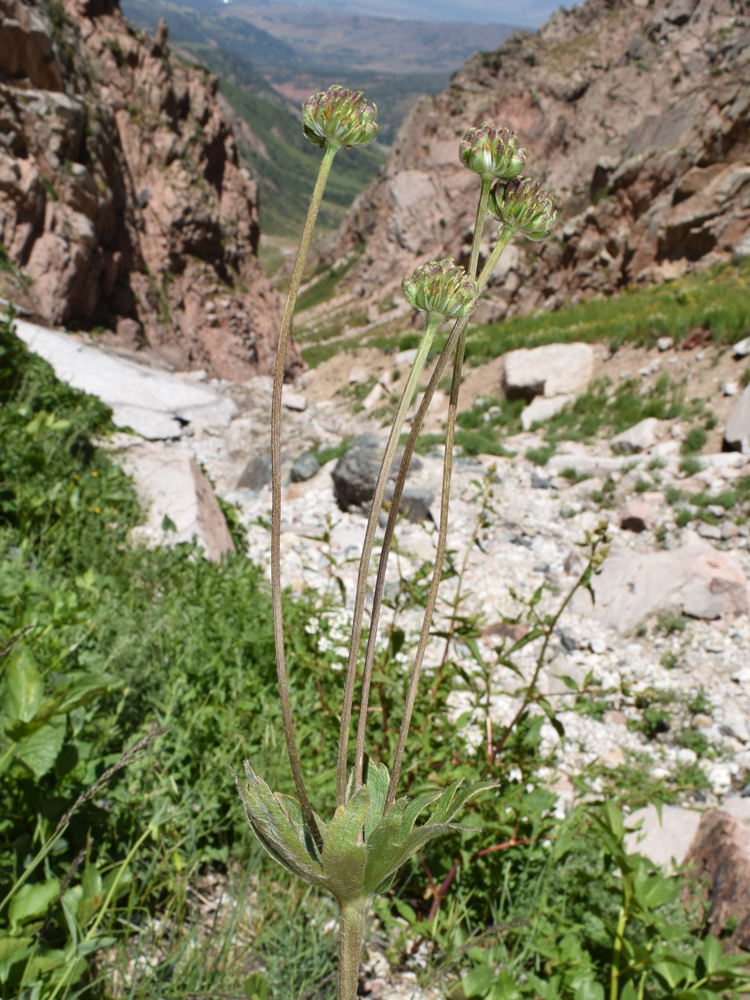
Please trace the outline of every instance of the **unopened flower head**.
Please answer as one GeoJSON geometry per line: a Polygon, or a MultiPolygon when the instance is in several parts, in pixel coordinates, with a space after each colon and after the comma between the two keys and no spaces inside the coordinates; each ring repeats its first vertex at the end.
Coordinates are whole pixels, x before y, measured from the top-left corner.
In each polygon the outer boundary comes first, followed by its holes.
{"type": "Polygon", "coordinates": [[[369,105],[362,92],[350,90],[339,85],[334,85],[329,88],[310,97],[302,106],[304,135],[314,143],[322,147],[331,145],[338,147],[364,146],[374,140],[378,133],[378,126],[375,118],[377,111],[376,105],[369,105]]]}
{"type": "Polygon", "coordinates": [[[469,128],[459,146],[459,156],[464,165],[481,176],[483,180],[495,179],[507,181],[519,176],[526,162],[528,152],[520,146],[517,135],[511,130],[505,127],[498,129],[484,122],[478,127],[469,128]]]}
{"type": "Polygon", "coordinates": [[[488,206],[489,211],[497,220],[508,224],[531,240],[538,241],[547,237],[553,228],[556,218],[552,198],[541,186],[540,182],[525,178],[518,178],[507,183],[494,185],[490,195],[488,206]]]}
{"type": "Polygon", "coordinates": [[[475,283],[469,278],[463,267],[456,265],[451,257],[442,260],[429,262],[417,268],[410,279],[404,278],[402,282],[402,289],[409,304],[427,314],[429,318],[446,320],[468,316],[477,306],[477,291],[475,283]]]}

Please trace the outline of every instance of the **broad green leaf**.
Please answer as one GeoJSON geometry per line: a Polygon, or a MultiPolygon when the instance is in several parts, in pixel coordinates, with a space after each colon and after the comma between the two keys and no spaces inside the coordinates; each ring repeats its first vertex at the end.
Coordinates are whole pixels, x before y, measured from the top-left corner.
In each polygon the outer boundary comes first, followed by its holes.
{"type": "Polygon", "coordinates": [[[53,718],[39,729],[23,739],[17,745],[15,754],[34,774],[38,780],[53,768],[65,740],[66,728],[66,719],[62,715],[53,718]]]}
{"type": "Polygon", "coordinates": [[[722,961],[722,948],[720,943],[713,935],[709,935],[704,941],[702,951],[702,955],[707,974],[710,975],[722,961]]]}
{"type": "Polygon", "coordinates": [[[604,988],[599,984],[589,980],[579,984],[575,991],[573,1000],[605,1000],[605,995],[604,988]]]}
{"type": "Polygon", "coordinates": [[[372,893],[399,867],[392,862],[398,858],[400,850],[402,821],[406,799],[396,801],[393,808],[383,817],[381,822],[369,836],[367,846],[367,861],[365,873],[365,892],[372,893]]]}
{"type": "Polygon", "coordinates": [[[471,969],[463,979],[461,984],[464,994],[468,998],[485,996],[492,984],[494,974],[492,968],[486,964],[482,964],[471,969]]]}
{"type": "Polygon", "coordinates": [[[440,822],[446,820],[452,813],[451,807],[455,793],[462,784],[463,779],[459,779],[447,787],[442,793],[430,818],[429,822],[440,822]]]}
{"type": "Polygon", "coordinates": [[[30,723],[41,704],[43,695],[43,685],[33,657],[28,648],[22,647],[13,650],[9,655],[5,670],[6,678],[6,691],[2,711],[12,720],[30,723]]]}
{"type": "Polygon", "coordinates": [[[249,781],[242,783],[235,774],[236,784],[252,829],[262,846],[275,858],[310,884],[325,885],[321,867],[315,858],[311,857],[296,834],[285,812],[266,783],[253,770],[245,761],[245,770],[249,781]]]}
{"type": "Polygon", "coordinates": [[[48,879],[42,882],[30,884],[26,883],[18,891],[11,902],[9,910],[10,925],[15,928],[44,915],[59,892],[60,884],[56,879],[48,879]]]}
{"type": "MultiPolygon", "coordinates": [[[[368,850],[368,861],[365,878],[365,891],[370,894],[390,875],[396,871],[414,854],[429,841],[446,833],[462,829],[455,824],[434,824],[430,823],[416,829],[402,840],[400,838],[383,845],[377,852],[372,849],[368,850]]],[[[384,822],[391,816],[389,812],[384,822]]]]}
{"type": "Polygon", "coordinates": [[[65,676],[64,691],[64,697],[59,709],[60,713],[69,712],[76,708],[88,705],[104,694],[122,687],[124,683],[120,678],[106,674],[79,672],[73,672],[65,676]]]}
{"type": "MultiPolygon", "coordinates": [[[[276,798],[286,814],[290,824],[301,842],[312,857],[319,861],[319,853],[311,831],[307,824],[300,804],[294,797],[281,793],[275,793],[276,798]]],[[[320,834],[323,835],[323,827],[320,834]]]]}
{"type": "Polygon", "coordinates": [[[5,984],[8,980],[13,966],[19,962],[25,960],[30,953],[34,938],[30,937],[0,937],[0,984],[5,984]]]}
{"type": "Polygon", "coordinates": [[[390,776],[387,768],[384,764],[375,762],[367,757],[366,762],[365,783],[369,793],[370,806],[364,828],[365,840],[368,840],[370,834],[380,822],[382,818],[390,780],[390,776]]]}
{"type": "Polygon", "coordinates": [[[361,786],[352,796],[346,804],[338,807],[329,825],[324,844],[321,862],[326,886],[339,901],[362,897],[368,850],[361,838],[370,803],[369,793],[366,786],[361,786]]]}

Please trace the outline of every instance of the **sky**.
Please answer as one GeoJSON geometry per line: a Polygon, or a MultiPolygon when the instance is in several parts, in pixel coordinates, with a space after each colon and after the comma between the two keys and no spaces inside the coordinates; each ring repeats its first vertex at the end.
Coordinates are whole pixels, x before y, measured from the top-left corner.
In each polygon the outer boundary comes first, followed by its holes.
{"type": "MultiPolygon", "coordinates": [[[[469,21],[477,23],[497,23],[517,25],[531,29],[539,27],[546,19],[560,7],[560,3],[549,0],[466,0],[462,2],[449,0],[366,0],[284,0],[300,6],[315,6],[341,10],[362,15],[433,21],[469,21]]],[[[235,0],[223,0],[230,4],[235,0]]]]}

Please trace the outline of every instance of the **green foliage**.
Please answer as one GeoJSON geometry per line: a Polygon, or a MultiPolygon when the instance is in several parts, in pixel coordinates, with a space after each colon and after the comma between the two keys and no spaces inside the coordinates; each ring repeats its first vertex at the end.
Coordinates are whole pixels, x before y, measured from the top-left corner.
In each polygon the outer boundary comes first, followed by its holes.
{"type": "MultiPolygon", "coordinates": [[[[314,187],[321,158],[321,152],[305,138],[299,123],[288,111],[223,78],[220,82],[221,92],[263,145],[251,143],[238,134],[240,149],[259,181],[259,203],[260,225],[265,233],[279,235],[297,234],[304,220],[304,207],[314,187]]],[[[356,195],[366,187],[374,177],[384,160],[384,154],[369,146],[354,153],[343,150],[337,157],[336,170],[332,172],[320,211],[320,225],[326,230],[337,226],[356,195]]]]}
{"type": "Polygon", "coordinates": [[[679,341],[695,328],[707,329],[717,343],[739,340],[746,333],[748,312],[750,308],[750,261],[745,258],[669,284],[638,290],[628,289],[611,298],[593,300],[574,307],[555,312],[508,318],[499,323],[471,329],[466,354],[486,361],[517,348],[576,341],[632,342],[637,346],[652,346],[660,335],[669,335],[679,341]]]}

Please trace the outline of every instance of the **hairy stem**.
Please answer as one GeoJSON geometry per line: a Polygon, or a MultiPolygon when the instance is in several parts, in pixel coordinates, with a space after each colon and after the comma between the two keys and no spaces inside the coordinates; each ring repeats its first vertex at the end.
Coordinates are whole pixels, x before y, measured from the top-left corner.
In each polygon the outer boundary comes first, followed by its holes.
{"type": "Polygon", "coordinates": [[[364,898],[340,904],[339,925],[339,969],[338,1000],[356,1000],[358,989],[359,970],[363,943],[372,898],[364,898]]]}
{"type": "Polygon", "coordinates": [[[447,423],[441,494],[440,518],[433,573],[427,599],[420,636],[414,660],[397,744],[392,764],[390,782],[384,811],[389,811],[395,801],[398,781],[418,688],[424,657],[429,639],[431,625],[442,575],[442,567],[447,541],[450,489],[457,409],[466,339],[466,326],[460,334],[456,349],[447,423]]]}
{"type": "Polygon", "coordinates": [[[284,646],[280,548],[281,522],[281,404],[287,351],[296,300],[314,227],[322,197],[337,147],[327,145],[308,211],[293,272],[280,330],[273,387],[271,433],[272,514],[271,531],[271,582],[276,662],[281,709],[286,745],[298,799],[318,849],[322,851],[323,841],[305,788],[296,741],[294,721],[291,709],[284,646]]]}
{"type": "MultiPolygon", "coordinates": [[[[403,425],[437,328],[439,320],[429,317],[392,425],[379,473],[371,506],[359,567],[350,645],[342,707],[337,770],[337,804],[342,805],[345,800],[347,780],[347,762],[350,725],[365,602],[368,573],[380,511],[391,467],[403,425]]],[[[366,704],[369,693],[369,675],[363,682],[357,745],[355,753],[355,766],[356,788],[362,783],[364,751],[364,721],[366,717],[366,704]],[[360,745],[360,730],[362,737],[360,745]]]]}
{"type": "MultiPolygon", "coordinates": [[[[386,813],[392,807],[395,801],[399,776],[417,693],[423,660],[427,645],[442,572],[442,567],[447,541],[449,500],[452,471],[452,459],[460,384],[468,324],[468,319],[457,325],[458,335],[447,422],[441,498],[441,512],[433,573],[427,600],[422,627],[410,678],[397,745],[392,763],[390,781],[385,806],[386,813]]],[[[484,287],[501,254],[514,234],[514,228],[504,225],[499,232],[497,243],[477,283],[479,292],[484,287]]],[[[486,197],[482,208],[482,199],[490,187],[483,182],[471,257],[472,278],[475,273],[481,236],[480,213],[482,224],[486,213],[486,197]]]]}
{"type": "Polygon", "coordinates": [[[477,212],[472,245],[469,269],[469,277],[475,280],[477,271],[478,261],[482,235],[487,213],[487,208],[492,178],[487,179],[483,178],[481,184],[481,189],[477,212]]]}

